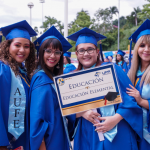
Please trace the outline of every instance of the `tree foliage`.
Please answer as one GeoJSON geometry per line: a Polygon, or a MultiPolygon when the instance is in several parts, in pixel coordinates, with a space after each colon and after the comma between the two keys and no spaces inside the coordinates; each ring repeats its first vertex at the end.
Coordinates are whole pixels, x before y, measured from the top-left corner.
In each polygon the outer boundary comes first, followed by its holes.
{"type": "MultiPolygon", "coordinates": [[[[107,38],[103,40],[102,41],[102,46],[103,50],[107,50],[109,51],[113,50],[117,50],[118,34],[118,19],[114,20],[114,16],[118,16],[118,10],[116,6],[112,6],[104,9],[100,8],[96,10],[93,18],[91,18],[89,12],[86,10],[82,10],[76,14],[76,18],[68,24],[68,33],[69,35],[74,33],[85,27],[89,28],[97,32],[98,33],[105,35],[107,38]]],[[[129,41],[128,39],[135,30],[142,24],[145,19],[150,19],[150,0],[145,0],[149,3],[144,5],[143,4],[143,9],[140,9],[140,7],[134,8],[130,15],[126,16],[122,16],[119,18],[120,26],[120,49],[124,50],[128,50],[129,41]]],[[[63,35],[63,32],[64,26],[62,22],[57,20],[56,18],[48,16],[45,16],[45,20],[42,25],[41,28],[43,28],[43,32],[47,31],[53,24],[63,35]]],[[[73,47],[69,50],[71,51],[75,51],[75,42],[70,40],[69,41],[73,47]]],[[[39,33],[37,26],[33,29],[38,33],[39,33]]]]}

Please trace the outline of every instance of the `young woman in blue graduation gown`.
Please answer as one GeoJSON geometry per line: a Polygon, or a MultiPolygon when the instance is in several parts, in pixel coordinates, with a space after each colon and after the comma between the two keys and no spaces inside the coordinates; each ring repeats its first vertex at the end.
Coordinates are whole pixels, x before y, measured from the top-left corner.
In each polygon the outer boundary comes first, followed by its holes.
{"type": "MultiPolygon", "coordinates": [[[[128,75],[130,79],[134,86],[131,86],[130,84],[130,88],[127,88],[127,93],[135,98],[139,106],[142,108],[143,112],[143,135],[142,139],[138,139],[139,150],[149,150],[150,148],[150,110],[149,112],[150,104],[150,61],[150,29],[149,32],[147,32],[141,36],[139,36],[136,42],[134,49],[134,53],[130,70],[129,71],[128,75]]],[[[140,30],[143,25],[144,26],[143,30],[146,30],[145,27],[148,27],[144,24],[147,24],[147,22],[149,27],[150,20],[147,21],[141,25],[140,30]]],[[[135,34],[139,35],[141,33],[138,31],[135,31],[135,34]]],[[[141,31],[142,33],[142,30],[139,31],[141,31]]]]}
{"type": "MultiPolygon", "coordinates": [[[[98,108],[96,112],[92,110],[86,111],[72,116],[72,127],[69,128],[70,138],[73,134],[74,140],[74,149],[77,150],[111,150],[109,149],[116,150],[138,150],[136,139],[137,136],[142,136],[142,132],[141,128],[142,125],[140,121],[142,121],[142,110],[137,104],[134,98],[130,96],[126,93],[126,87],[129,87],[129,84],[132,84],[128,77],[120,67],[116,65],[114,65],[120,86],[120,90],[122,95],[123,103],[105,107],[102,109],[107,109],[105,116],[102,115],[101,108],[98,108]],[[104,132],[105,141],[100,141],[97,132],[104,132]],[[113,108],[115,112],[115,115],[109,115],[113,108]],[[96,119],[104,122],[98,123],[96,119]],[[113,130],[117,129],[117,131],[113,130]],[[74,133],[73,131],[74,128],[74,133]]],[[[76,53],[79,64],[77,71],[86,69],[98,66],[109,64],[110,63],[104,63],[100,61],[99,51],[97,47],[97,41],[102,39],[102,35],[98,34],[95,32],[87,28],[85,28],[75,33],[67,38],[74,40],[74,36],[77,36],[76,41],[76,53]]]]}
{"type": "Polygon", "coordinates": [[[53,26],[40,37],[35,43],[36,45],[36,42],[40,43],[39,54],[39,61],[38,66],[36,72],[32,78],[31,82],[30,93],[31,104],[30,109],[30,142],[31,150],[38,150],[41,144],[45,143],[46,150],[69,150],[69,146],[64,126],[63,119],[61,115],[61,111],[60,109],[54,84],[53,79],[54,76],[63,74],[63,50],[70,50],[68,49],[72,47],[71,46],[64,38],[56,29],[54,26],[53,26]],[[69,48],[65,48],[63,45],[65,41],[68,45],[69,44],[69,48]]]}
{"type": "Polygon", "coordinates": [[[64,68],[63,72],[64,74],[69,73],[75,70],[77,68],[72,64],[71,63],[71,59],[70,61],[71,53],[72,52],[68,52],[64,53],[64,68]]]}
{"type": "Polygon", "coordinates": [[[116,64],[119,66],[123,69],[123,71],[127,73],[128,71],[127,63],[124,61],[124,57],[123,57],[125,54],[126,53],[121,50],[118,50],[116,57],[116,64]]]}
{"type": "MultiPolygon", "coordinates": [[[[30,83],[30,79],[29,78],[32,72],[35,67],[35,59],[34,46],[32,42],[30,42],[30,36],[28,32],[30,27],[26,21],[23,21],[19,23],[14,24],[12,29],[10,24],[9,29],[2,28],[2,32],[4,32],[4,36],[6,36],[6,40],[0,44],[0,136],[0,150],[16,149],[22,145],[24,150],[29,150],[29,106],[29,96],[28,98],[30,83]],[[20,27],[20,23],[26,25],[26,27],[18,28],[20,27]],[[4,30],[8,30],[7,37],[4,30]],[[22,64],[25,60],[25,69],[22,64]],[[22,94],[22,97],[14,97],[22,94]],[[15,31],[16,34],[14,34],[14,29],[15,31]],[[19,80],[21,82],[18,82],[18,78],[19,80]],[[12,91],[15,92],[16,93],[12,93],[12,91]]],[[[33,29],[31,29],[35,36],[36,34],[33,29]]]]}

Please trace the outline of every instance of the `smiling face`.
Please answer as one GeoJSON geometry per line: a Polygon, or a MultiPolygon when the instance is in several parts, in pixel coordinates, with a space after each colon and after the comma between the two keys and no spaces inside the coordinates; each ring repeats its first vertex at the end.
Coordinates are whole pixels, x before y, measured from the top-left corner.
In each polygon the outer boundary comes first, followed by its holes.
{"type": "Polygon", "coordinates": [[[90,68],[91,67],[97,62],[97,58],[99,53],[99,51],[94,44],[90,43],[83,43],[81,44],[80,44],[77,46],[77,50],[76,53],[78,61],[82,64],[84,69],[90,68]],[[92,49],[90,48],[96,49],[92,51],[94,52],[89,54],[86,50],[85,53],[83,54],[79,54],[77,51],[82,49],[87,50],[88,49],[92,49]]]}
{"type": "Polygon", "coordinates": [[[138,54],[141,59],[142,62],[149,62],[150,64],[150,44],[146,43],[147,42],[142,42],[139,47],[138,50],[138,54]]]}
{"type": "Polygon", "coordinates": [[[9,52],[10,54],[13,59],[14,59],[19,63],[21,63],[27,59],[29,55],[30,51],[30,41],[28,39],[22,38],[14,38],[11,44],[10,43],[9,52]]]}
{"type": "Polygon", "coordinates": [[[57,65],[60,59],[61,55],[57,54],[61,51],[58,49],[54,49],[50,46],[46,48],[48,49],[44,51],[44,57],[43,55],[44,59],[44,62],[49,70],[51,70],[52,73],[56,64],[57,65]]]}

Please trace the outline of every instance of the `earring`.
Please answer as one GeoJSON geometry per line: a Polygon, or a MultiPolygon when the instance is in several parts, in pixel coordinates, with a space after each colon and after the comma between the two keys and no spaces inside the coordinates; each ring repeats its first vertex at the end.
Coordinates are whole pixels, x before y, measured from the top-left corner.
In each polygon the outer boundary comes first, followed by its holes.
{"type": "Polygon", "coordinates": [[[58,65],[55,67],[58,69],[60,69],[59,62],[58,65]]]}

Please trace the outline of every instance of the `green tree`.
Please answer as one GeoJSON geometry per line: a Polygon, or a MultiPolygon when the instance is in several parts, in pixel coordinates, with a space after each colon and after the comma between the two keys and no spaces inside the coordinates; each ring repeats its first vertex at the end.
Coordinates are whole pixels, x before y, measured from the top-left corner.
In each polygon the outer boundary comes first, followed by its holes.
{"type": "Polygon", "coordinates": [[[142,8],[141,12],[140,12],[136,15],[143,21],[146,19],[150,19],[150,8],[150,0],[147,0],[145,1],[149,2],[148,4],[143,5],[143,10],[142,8]]]}
{"type": "Polygon", "coordinates": [[[135,24],[137,27],[138,21],[138,19],[137,14],[142,11],[141,10],[138,6],[136,9],[135,7],[133,12],[131,12],[131,17],[132,15],[135,19],[135,24]]]}
{"type": "Polygon", "coordinates": [[[116,15],[118,12],[118,10],[116,6],[112,6],[114,7],[111,7],[104,9],[99,8],[94,15],[96,19],[94,19],[98,22],[95,24],[94,23],[95,28],[95,30],[93,26],[92,28],[97,32],[99,32],[103,34],[104,33],[111,31],[113,28],[113,20],[112,22],[113,18],[113,15],[116,15]]]}
{"type": "Polygon", "coordinates": [[[50,27],[54,25],[59,31],[60,32],[62,33],[60,34],[63,34],[62,30],[64,29],[64,25],[60,22],[62,21],[58,21],[56,18],[48,16],[45,16],[45,19],[47,20],[45,20],[40,28],[43,28],[44,30],[44,32],[48,30],[50,27]]]}
{"type": "MultiPolygon", "coordinates": [[[[93,23],[89,15],[88,11],[86,11],[82,9],[81,11],[77,13],[76,18],[75,20],[68,24],[69,29],[68,32],[69,35],[74,33],[85,27],[90,28],[93,23]]],[[[75,51],[75,42],[71,40],[68,40],[73,47],[72,47],[70,51],[75,51]]]]}
{"type": "Polygon", "coordinates": [[[75,23],[78,27],[82,28],[86,27],[89,28],[92,23],[90,16],[89,16],[87,11],[81,10],[82,11],[77,13],[77,17],[75,21],[75,23]]]}
{"type": "MultiPolygon", "coordinates": [[[[122,16],[119,18],[120,22],[120,28],[121,28],[125,25],[127,21],[125,17],[123,16],[122,16]]],[[[118,26],[118,19],[117,19],[113,21],[113,25],[118,26]]]]}

